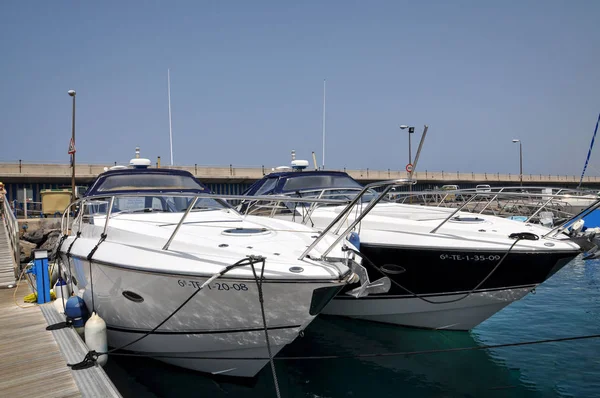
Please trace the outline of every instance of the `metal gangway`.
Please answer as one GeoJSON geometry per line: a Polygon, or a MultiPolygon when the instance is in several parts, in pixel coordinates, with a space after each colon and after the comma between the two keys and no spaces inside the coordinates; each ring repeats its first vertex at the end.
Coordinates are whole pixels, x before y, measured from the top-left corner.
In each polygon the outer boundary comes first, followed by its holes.
{"type": "Polygon", "coordinates": [[[0,193],[0,287],[7,287],[11,285],[15,285],[19,270],[20,258],[19,235],[19,229],[17,220],[4,194],[0,193]]]}

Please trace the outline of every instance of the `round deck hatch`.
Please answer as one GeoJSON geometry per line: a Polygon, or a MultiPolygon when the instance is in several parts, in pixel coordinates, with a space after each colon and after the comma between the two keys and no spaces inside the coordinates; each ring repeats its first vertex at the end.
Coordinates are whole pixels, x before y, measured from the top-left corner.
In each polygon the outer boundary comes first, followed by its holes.
{"type": "Polygon", "coordinates": [[[469,223],[481,223],[485,222],[485,219],[475,216],[466,216],[460,217],[462,216],[456,216],[458,217],[454,217],[449,220],[450,222],[469,223]]]}
{"type": "Polygon", "coordinates": [[[266,235],[272,233],[265,228],[234,228],[228,229],[223,231],[222,234],[230,236],[247,236],[266,235]]]}

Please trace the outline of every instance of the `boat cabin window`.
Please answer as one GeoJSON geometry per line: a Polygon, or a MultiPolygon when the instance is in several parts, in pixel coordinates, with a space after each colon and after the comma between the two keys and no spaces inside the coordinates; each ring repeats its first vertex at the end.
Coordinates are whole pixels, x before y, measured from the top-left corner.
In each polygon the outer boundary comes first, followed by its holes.
{"type": "Polygon", "coordinates": [[[310,190],[330,188],[355,188],[362,189],[362,186],[351,178],[347,176],[333,175],[308,175],[304,176],[301,176],[290,178],[284,183],[283,191],[295,191],[310,190]]]}
{"type": "Polygon", "coordinates": [[[129,190],[185,190],[189,189],[200,190],[206,189],[194,179],[188,176],[180,175],[144,173],[146,174],[135,174],[127,175],[123,174],[107,176],[97,189],[98,192],[105,192],[129,190]]]}

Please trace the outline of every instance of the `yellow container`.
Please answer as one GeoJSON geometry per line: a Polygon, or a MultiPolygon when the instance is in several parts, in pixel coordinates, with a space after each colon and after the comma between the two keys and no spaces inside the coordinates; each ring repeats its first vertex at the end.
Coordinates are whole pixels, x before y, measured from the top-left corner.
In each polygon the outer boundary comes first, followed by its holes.
{"type": "Polygon", "coordinates": [[[41,190],[40,192],[42,204],[42,213],[46,215],[53,215],[58,212],[62,215],[62,214],[69,204],[71,200],[71,189],[47,189],[45,190],[41,190]]]}

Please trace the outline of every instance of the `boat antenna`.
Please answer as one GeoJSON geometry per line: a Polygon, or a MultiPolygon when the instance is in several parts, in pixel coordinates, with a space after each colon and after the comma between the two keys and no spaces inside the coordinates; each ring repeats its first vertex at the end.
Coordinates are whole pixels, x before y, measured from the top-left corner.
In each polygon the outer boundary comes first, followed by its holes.
{"type": "Polygon", "coordinates": [[[318,166],[315,153],[313,150],[312,155],[315,171],[318,170],[318,166]]]}
{"type": "Polygon", "coordinates": [[[584,176],[592,151],[592,150],[594,143],[600,120],[600,113],[598,117],[598,118],[593,135],[587,157],[584,166],[580,180],[577,189],[580,189],[584,176]]]}
{"type": "Polygon", "coordinates": [[[171,105],[170,84],[170,69],[168,69],[168,102],[169,122],[169,126],[170,146],[170,152],[171,166],[173,166],[173,153],[172,134],[172,130],[171,109],[171,105]]]}
{"type": "Polygon", "coordinates": [[[323,82],[323,105],[322,126],[323,153],[322,164],[322,168],[324,171],[325,167],[325,149],[326,117],[326,79],[324,79],[323,82]]]}

